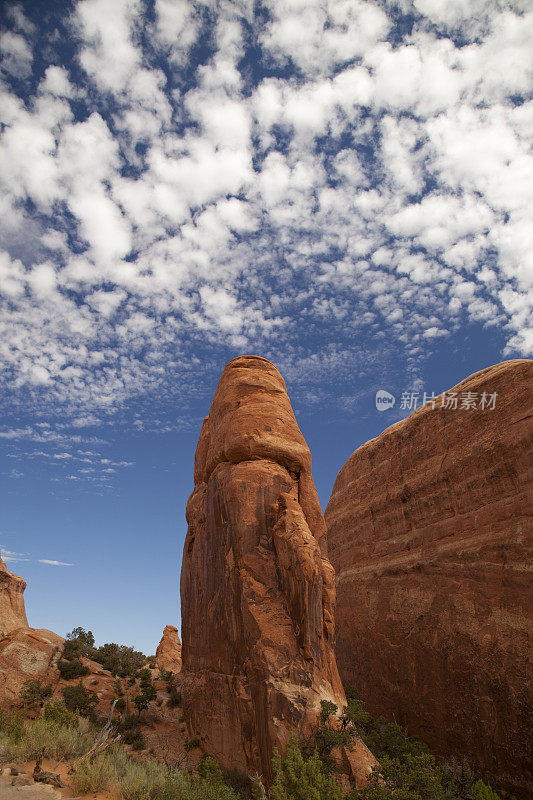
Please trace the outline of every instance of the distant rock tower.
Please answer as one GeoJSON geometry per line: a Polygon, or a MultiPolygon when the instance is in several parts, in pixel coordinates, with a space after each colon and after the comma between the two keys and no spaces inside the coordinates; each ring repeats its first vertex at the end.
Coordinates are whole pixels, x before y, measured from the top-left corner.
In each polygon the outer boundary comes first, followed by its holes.
{"type": "Polygon", "coordinates": [[[204,420],[195,458],[195,487],[187,506],[188,531],[184,549],[181,582],[183,664],[181,681],[185,716],[190,734],[201,738],[202,747],[227,767],[257,771],[270,778],[273,746],[283,749],[292,729],[304,732],[315,721],[323,698],[342,706],[345,699],[334,656],[335,575],[326,554],[326,530],[311,472],[311,454],[296,422],[283,379],[273,364],[258,356],[242,356],[229,362],[221,376],[208,417],[204,420]]]}
{"type": "Polygon", "coordinates": [[[23,594],[26,587],[26,582],[21,578],[9,572],[4,562],[0,557],[0,638],[19,628],[27,628],[28,624],[26,616],[24,599],[23,594]]]}
{"type": "Polygon", "coordinates": [[[155,656],[155,664],[158,669],[169,671],[175,674],[180,672],[182,663],[181,650],[182,650],[178,630],[174,625],[165,626],[162,638],[157,648],[155,656]]]}

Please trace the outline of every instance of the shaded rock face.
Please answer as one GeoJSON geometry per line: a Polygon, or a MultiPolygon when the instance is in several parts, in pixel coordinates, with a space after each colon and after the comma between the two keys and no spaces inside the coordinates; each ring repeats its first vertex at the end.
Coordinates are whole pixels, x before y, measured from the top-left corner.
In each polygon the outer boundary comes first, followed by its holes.
{"type": "Polygon", "coordinates": [[[26,616],[24,600],[23,594],[26,587],[26,582],[21,578],[9,572],[3,560],[0,557],[0,638],[19,628],[27,628],[28,624],[26,616]]]}
{"type": "Polygon", "coordinates": [[[225,367],[200,435],[195,459],[195,487],[187,506],[188,531],[184,549],[181,582],[183,665],[181,675],[184,711],[190,734],[200,737],[203,748],[218,759],[223,766],[259,772],[269,779],[273,746],[283,747],[293,728],[304,733],[316,719],[321,699],[329,699],[341,706],[345,701],[333,653],[335,588],[333,570],[326,556],[325,525],[312,477],[310,452],[295,420],[282,376],[273,364],[258,356],[237,357],[225,367]]]}
{"type": "Polygon", "coordinates": [[[169,671],[173,673],[180,673],[182,662],[182,649],[177,628],[171,625],[167,625],[164,629],[163,635],[156,651],[156,668],[169,671]]]}
{"type": "Polygon", "coordinates": [[[517,360],[502,363],[469,377],[452,391],[497,394],[495,410],[447,410],[425,406],[357,450],[340,470],[325,514],[330,557],[337,572],[337,662],[345,685],[353,684],[360,690],[371,712],[384,714],[421,737],[441,755],[465,756],[483,773],[523,798],[533,796],[531,767],[532,731],[531,643],[533,610],[531,582],[532,542],[532,411],[533,361],[517,360]]]}

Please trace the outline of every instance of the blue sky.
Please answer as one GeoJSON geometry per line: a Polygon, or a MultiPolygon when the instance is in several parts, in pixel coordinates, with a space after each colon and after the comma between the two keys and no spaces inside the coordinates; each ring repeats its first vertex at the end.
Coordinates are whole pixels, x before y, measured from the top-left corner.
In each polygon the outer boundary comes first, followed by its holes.
{"type": "Polygon", "coordinates": [[[272,359],[284,374],[297,416],[313,454],[315,479],[324,508],[337,472],[353,450],[406,413],[399,405],[380,414],[373,404],[376,390],[440,392],[473,372],[506,358],[532,355],[533,190],[532,11],[523,0],[381,0],[271,0],[261,3],[214,0],[92,0],[6,3],[0,10],[0,355],[2,416],[0,420],[1,546],[11,569],[26,577],[29,623],[64,633],[79,624],[93,629],[98,641],[116,640],[153,652],[165,624],[179,622],[178,582],[194,448],[223,365],[236,354],[257,353],[272,359]]]}

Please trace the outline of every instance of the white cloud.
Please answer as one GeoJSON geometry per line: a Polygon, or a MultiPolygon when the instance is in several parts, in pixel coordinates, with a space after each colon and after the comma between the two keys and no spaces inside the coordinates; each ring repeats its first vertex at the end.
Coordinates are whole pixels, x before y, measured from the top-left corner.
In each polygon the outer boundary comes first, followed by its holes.
{"type": "Polygon", "coordinates": [[[17,78],[27,78],[31,73],[33,58],[33,53],[27,41],[24,36],[8,31],[0,33],[0,66],[2,70],[17,78]]]}
{"type": "Polygon", "coordinates": [[[138,15],[140,6],[137,0],[113,0],[112,4],[105,0],[81,0],[76,6],[74,21],[78,32],[83,38],[83,44],[79,56],[81,65],[101,90],[115,92],[123,90],[140,64],[140,53],[133,41],[134,23],[138,15]]]}
{"type": "Polygon", "coordinates": [[[72,563],[59,561],[55,560],[45,559],[37,559],[38,563],[41,563],[46,565],[57,566],[61,566],[70,567],[75,565],[72,563]]]}
{"type": "MultiPolygon", "coordinates": [[[[531,15],[510,4],[418,1],[413,31],[389,42],[394,20],[389,4],[344,0],[272,2],[266,20],[254,19],[251,3],[155,1],[153,19],[142,18],[142,5],[132,0],[79,0],[71,20],[75,60],[61,63],[59,46],[35,87],[18,96],[17,81],[0,83],[4,128],[0,136],[0,283],[3,306],[0,324],[0,362],[4,384],[28,405],[44,403],[75,420],[101,420],[135,395],[178,392],[176,376],[194,366],[198,343],[284,354],[288,341],[301,356],[325,328],[338,340],[375,342],[385,331],[408,358],[432,351],[441,336],[466,321],[502,327],[511,352],[528,352],[533,243],[530,216],[533,169],[530,146],[533,103],[519,100],[531,84],[531,15]],[[263,62],[251,64],[250,31],[263,49],[263,62]],[[189,56],[202,34],[202,63],[191,64],[189,56]],[[466,43],[461,48],[447,32],[459,32],[466,43]]],[[[31,66],[37,33],[17,5],[3,34],[6,50],[31,66]]],[[[0,437],[15,443],[25,436],[5,430],[0,437]]]]}

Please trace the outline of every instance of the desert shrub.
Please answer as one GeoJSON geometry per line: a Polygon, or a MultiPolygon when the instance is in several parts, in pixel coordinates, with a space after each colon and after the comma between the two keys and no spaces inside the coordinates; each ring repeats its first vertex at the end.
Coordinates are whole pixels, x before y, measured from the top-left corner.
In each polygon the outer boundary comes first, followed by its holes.
{"type": "Polygon", "coordinates": [[[63,688],[62,693],[66,708],[71,711],[79,714],[83,716],[88,716],[94,710],[94,706],[98,704],[98,699],[95,693],[85,688],[81,682],[75,686],[70,686],[63,688]]]}
{"type": "Polygon", "coordinates": [[[300,739],[299,745],[304,757],[309,758],[316,751],[321,759],[325,768],[328,772],[339,771],[338,766],[332,758],[331,753],[334,748],[353,748],[354,732],[353,726],[349,729],[345,726],[339,727],[338,721],[332,722],[331,718],[336,715],[338,709],[337,705],[330,701],[321,701],[321,707],[317,728],[307,737],[300,739]]]}
{"type": "Polygon", "coordinates": [[[168,682],[167,686],[169,697],[167,704],[169,708],[174,708],[181,705],[182,699],[182,695],[180,690],[176,686],[173,679],[168,682]]]}
{"type": "Polygon", "coordinates": [[[115,676],[134,678],[143,667],[146,661],[146,658],[143,653],[125,645],[119,645],[115,643],[107,643],[96,649],[91,657],[109,671],[115,676]]]}
{"type": "Polygon", "coordinates": [[[213,782],[223,783],[224,779],[222,771],[216,759],[208,754],[204,754],[201,759],[198,766],[198,773],[200,777],[213,782]]]}
{"type": "Polygon", "coordinates": [[[21,698],[26,705],[42,704],[49,698],[50,698],[53,692],[52,686],[49,684],[43,684],[39,679],[28,679],[23,685],[20,694],[21,698]]]}
{"type": "Polygon", "coordinates": [[[91,737],[88,732],[76,727],[59,725],[42,717],[27,724],[22,744],[25,756],[23,760],[34,759],[41,751],[47,757],[58,759],[63,757],[67,758],[84,754],[90,746],[91,737]]]}
{"type": "Polygon", "coordinates": [[[270,800],[340,800],[342,793],[341,788],[334,778],[328,774],[317,752],[308,758],[305,758],[300,749],[295,738],[291,737],[287,744],[286,753],[283,760],[276,749],[273,758],[274,781],[270,791],[270,800]]]}
{"type": "Polygon", "coordinates": [[[168,770],[151,759],[141,762],[130,762],[119,779],[122,795],[126,800],[155,800],[162,796],[168,770]]]}
{"type": "Polygon", "coordinates": [[[74,727],[78,727],[79,717],[73,712],[68,710],[63,700],[58,700],[46,703],[43,710],[43,717],[49,721],[60,725],[74,727]]]}
{"type": "Polygon", "coordinates": [[[121,737],[123,743],[131,746],[135,750],[141,750],[145,748],[145,740],[140,727],[141,723],[138,717],[132,714],[125,714],[118,727],[121,737]]]}
{"type": "Polygon", "coordinates": [[[55,758],[67,758],[81,755],[86,752],[90,745],[91,737],[86,721],[82,724],[76,726],[60,724],[44,716],[34,720],[28,721],[21,731],[18,724],[7,726],[6,730],[0,734],[0,746],[1,758],[3,762],[11,760],[20,761],[26,761],[37,757],[42,751],[46,757],[55,758]]]}
{"type": "Polygon", "coordinates": [[[200,745],[200,741],[199,739],[195,737],[196,738],[186,738],[184,743],[184,747],[187,753],[194,749],[199,747],[200,745]]]}
{"type": "Polygon", "coordinates": [[[71,778],[71,784],[76,794],[80,794],[95,793],[106,790],[110,785],[116,781],[116,774],[112,762],[105,753],[99,756],[90,760],[84,760],[78,764],[71,778]]]}
{"type": "Polygon", "coordinates": [[[162,681],[169,682],[172,680],[173,674],[170,670],[167,670],[163,668],[159,668],[159,674],[158,679],[162,681]]]}
{"type": "Polygon", "coordinates": [[[383,717],[373,718],[366,710],[355,689],[346,687],[347,704],[341,718],[343,729],[356,731],[381,763],[369,787],[352,792],[349,796],[350,800],[357,798],[364,800],[428,800],[446,800],[459,797],[471,797],[475,800],[500,800],[494,790],[482,781],[476,781],[472,770],[466,761],[453,760],[441,766],[424,743],[415,738],[408,737],[400,726],[389,722],[383,717]],[[474,793],[478,786],[479,797],[474,793]]]}
{"type": "Polygon", "coordinates": [[[133,750],[138,751],[144,750],[146,746],[146,741],[144,736],[141,730],[138,728],[125,732],[122,737],[122,741],[126,744],[131,746],[133,750]]]}
{"type": "Polygon", "coordinates": [[[490,785],[488,785],[481,780],[477,780],[473,784],[471,788],[471,792],[474,800],[500,800],[499,795],[494,791],[490,785]]]}
{"type": "Polygon", "coordinates": [[[84,655],[90,657],[94,648],[95,640],[92,631],[87,631],[82,627],[75,627],[66,637],[65,647],[71,646],[77,649],[79,655],[84,655]]]}
{"type": "Polygon", "coordinates": [[[58,667],[61,678],[67,681],[76,679],[77,678],[88,675],[90,671],[88,667],[82,664],[82,663],[77,657],[69,661],[63,658],[58,661],[58,667]]]}
{"type": "Polygon", "coordinates": [[[24,735],[24,723],[25,717],[23,712],[19,710],[10,713],[2,710],[0,717],[0,732],[4,734],[9,739],[14,742],[19,741],[24,735]]]}
{"type": "Polygon", "coordinates": [[[408,790],[400,789],[392,790],[385,786],[376,784],[353,790],[345,797],[345,800],[419,800],[421,796],[408,790]]]}
{"type": "Polygon", "coordinates": [[[251,800],[254,798],[253,791],[253,784],[250,777],[242,772],[235,768],[222,769],[223,783],[232,788],[238,797],[242,800],[251,800]]]}
{"type": "Polygon", "coordinates": [[[380,762],[379,774],[389,788],[396,790],[408,790],[420,796],[421,800],[445,800],[445,791],[443,785],[443,777],[441,769],[436,763],[435,757],[430,754],[413,755],[409,753],[402,758],[391,758],[383,755],[380,762]]]}

